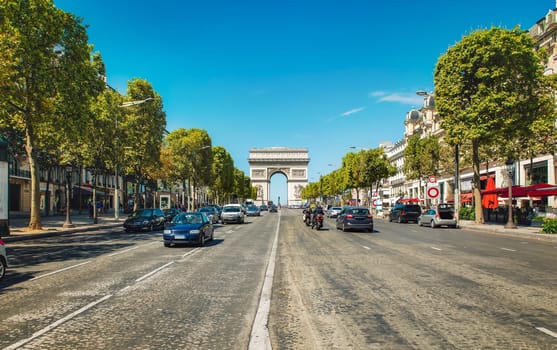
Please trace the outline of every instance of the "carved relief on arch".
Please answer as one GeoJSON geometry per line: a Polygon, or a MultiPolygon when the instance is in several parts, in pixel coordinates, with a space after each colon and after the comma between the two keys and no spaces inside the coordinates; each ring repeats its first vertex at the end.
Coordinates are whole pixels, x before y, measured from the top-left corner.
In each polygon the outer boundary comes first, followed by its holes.
{"type": "Polygon", "coordinates": [[[285,175],[288,179],[291,175],[290,173],[291,169],[289,168],[268,168],[267,171],[269,179],[272,176],[277,173],[281,173],[285,175]]]}
{"type": "Polygon", "coordinates": [[[252,169],[251,172],[251,177],[254,178],[265,178],[266,176],[266,169],[252,169]]]}
{"type": "Polygon", "coordinates": [[[306,169],[292,169],[292,177],[295,178],[306,178],[306,169]]]}

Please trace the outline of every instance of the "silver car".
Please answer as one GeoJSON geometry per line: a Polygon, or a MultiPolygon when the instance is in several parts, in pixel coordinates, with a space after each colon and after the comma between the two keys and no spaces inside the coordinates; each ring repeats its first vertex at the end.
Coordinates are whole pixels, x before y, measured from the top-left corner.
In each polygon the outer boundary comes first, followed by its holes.
{"type": "Polygon", "coordinates": [[[440,204],[437,208],[433,208],[426,210],[419,216],[418,220],[418,224],[422,226],[426,225],[435,228],[443,226],[446,226],[454,228],[458,227],[458,225],[454,209],[454,207],[444,204],[440,204]]]}
{"type": "Polygon", "coordinates": [[[6,270],[8,267],[8,260],[5,246],[4,242],[1,238],[0,241],[0,280],[5,276],[6,270]]]}
{"type": "Polygon", "coordinates": [[[238,204],[229,204],[231,205],[227,205],[223,206],[223,209],[221,215],[221,220],[223,224],[229,223],[230,222],[243,224],[245,219],[245,215],[242,206],[238,204]]]}
{"type": "Polygon", "coordinates": [[[326,216],[330,218],[335,218],[339,215],[342,210],[342,207],[332,207],[328,209],[326,213],[326,216]]]}

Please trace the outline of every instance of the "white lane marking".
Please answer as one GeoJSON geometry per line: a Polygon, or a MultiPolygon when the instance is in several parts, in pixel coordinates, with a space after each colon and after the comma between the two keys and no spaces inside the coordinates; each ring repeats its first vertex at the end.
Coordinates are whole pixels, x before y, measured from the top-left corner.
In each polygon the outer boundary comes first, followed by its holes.
{"type": "Polygon", "coordinates": [[[174,261],[172,261],[152,271],[141,277],[137,279],[136,278],[136,282],[139,282],[147,278],[161,270],[174,263],[174,261]]]}
{"type": "Polygon", "coordinates": [[[515,252],[517,251],[512,249],[506,248],[501,248],[499,249],[511,252],[515,252]]]}
{"type": "Polygon", "coordinates": [[[91,262],[92,261],[87,261],[85,262],[67,267],[59,270],[53,271],[49,273],[43,275],[37,276],[31,279],[31,280],[35,280],[58,273],[71,269],[87,264],[91,262]]]}
{"type": "Polygon", "coordinates": [[[557,333],[554,332],[547,329],[543,327],[536,327],[536,329],[546,334],[555,338],[557,338],[557,333]]]}
{"type": "Polygon", "coordinates": [[[183,258],[195,253],[201,250],[199,249],[201,248],[196,248],[192,250],[185,253],[181,256],[183,258]]]}
{"type": "Polygon", "coordinates": [[[16,349],[48,332],[56,327],[78,315],[93,307],[102,302],[113,296],[111,295],[107,295],[102,298],[87,305],[55,322],[36,332],[30,337],[22,340],[7,347],[3,350],[9,350],[16,349]]]}
{"type": "Polygon", "coordinates": [[[442,249],[435,247],[431,246],[430,248],[438,251],[442,251],[442,249]]]}
{"type": "Polygon", "coordinates": [[[136,246],[125,250],[113,253],[108,255],[110,257],[125,253],[135,249],[139,248],[139,246],[136,246]]]}
{"type": "Polygon", "coordinates": [[[362,247],[365,249],[369,250],[372,248],[365,246],[362,247]]]}
{"type": "Polygon", "coordinates": [[[268,327],[268,320],[270,308],[275,261],[278,243],[278,238],[279,234],[281,213],[280,212],[274,240],[265,275],[257,312],[255,317],[250,336],[250,341],[248,346],[248,350],[272,349],[268,327]]]}

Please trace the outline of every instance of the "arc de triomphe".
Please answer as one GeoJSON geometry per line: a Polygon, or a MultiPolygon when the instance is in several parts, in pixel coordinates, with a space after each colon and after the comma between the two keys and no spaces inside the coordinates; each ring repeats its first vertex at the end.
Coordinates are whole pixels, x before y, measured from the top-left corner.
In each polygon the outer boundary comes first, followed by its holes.
{"type": "Polygon", "coordinates": [[[309,162],[308,149],[304,148],[271,147],[269,148],[251,148],[248,160],[250,168],[250,176],[252,185],[256,187],[258,191],[256,202],[263,200],[266,204],[270,197],[270,188],[271,178],[275,173],[280,173],[286,176],[287,180],[287,202],[285,203],[281,200],[281,205],[298,205],[302,204],[301,191],[308,183],[308,166],[309,162]]]}

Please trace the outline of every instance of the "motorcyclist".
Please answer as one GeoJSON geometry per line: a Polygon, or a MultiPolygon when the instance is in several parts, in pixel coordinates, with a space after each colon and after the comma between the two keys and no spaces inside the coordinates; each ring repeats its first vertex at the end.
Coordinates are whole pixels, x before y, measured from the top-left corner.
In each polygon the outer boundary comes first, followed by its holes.
{"type": "Polygon", "coordinates": [[[316,219],[318,214],[324,215],[324,213],[323,208],[319,205],[318,205],[313,212],[312,221],[314,223],[316,219]]]}
{"type": "Polygon", "coordinates": [[[308,206],[304,209],[303,214],[304,212],[304,222],[309,222],[310,219],[311,221],[312,215],[312,211],[310,206],[308,206]]]}

